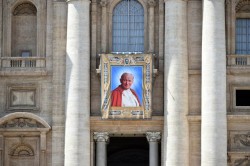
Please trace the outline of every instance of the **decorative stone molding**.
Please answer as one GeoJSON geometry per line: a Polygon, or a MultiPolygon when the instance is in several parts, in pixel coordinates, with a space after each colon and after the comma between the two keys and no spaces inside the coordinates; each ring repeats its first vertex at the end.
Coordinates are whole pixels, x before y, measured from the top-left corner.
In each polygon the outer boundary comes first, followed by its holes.
{"type": "Polygon", "coordinates": [[[102,7],[106,7],[108,3],[107,0],[101,0],[100,3],[100,4],[102,7]]]}
{"type": "Polygon", "coordinates": [[[1,124],[0,127],[1,128],[44,128],[44,126],[40,123],[33,119],[23,118],[16,118],[11,120],[10,120],[5,123],[1,124]]]}
{"type": "Polygon", "coordinates": [[[240,12],[238,11],[243,12],[250,12],[249,8],[250,4],[250,0],[246,0],[236,1],[238,0],[235,1],[236,5],[235,8],[236,12],[240,12]],[[247,6],[247,8],[243,7],[246,6],[247,6]]]}
{"type": "Polygon", "coordinates": [[[39,117],[38,116],[31,113],[25,112],[15,112],[17,113],[12,113],[5,116],[1,118],[0,119],[0,129],[6,129],[6,128],[10,129],[14,129],[19,128],[17,129],[23,128],[27,129],[42,128],[46,128],[46,130],[49,130],[51,128],[48,124],[48,123],[43,120],[39,117]]]}
{"type": "Polygon", "coordinates": [[[35,6],[33,4],[29,3],[23,3],[19,5],[14,9],[13,15],[36,15],[37,11],[35,6]]]}
{"type": "Polygon", "coordinates": [[[148,0],[148,3],[149,7],[155,7],[156,5],[156,1],[154,0],[148,0]]]}
{"type": "Polygon", "coordinates": [[[33,111],[37,111],[39,110],[40,100],[40,88],[38,85],[34,84],[11,84],[7,86],[7,95],[6,106],[7,106],[6,110],[9,111],[18,110],[33,111]]]}
{"type": "Polygon", "coordinates": [[[97,142],[109,142],[109,136],[108,132],[95,132],[93,133],[94,137],[94,140],[97,142]]]}
{"type": "Polygon", "coordinates": [[[231,3],[231,0],[226,0],[225,4],[228,5],[232,4],[231,3]]]}
{"type": "Polygon", "coordinates": [[[33,148],[29,145],[25,143],[21,142],[21,143],[14,145],[10,150],[9,155],[11,156],[24,157],[28,157],[36,155],[34,153],[34,152],[33,148]]]}
{"type": "Polygon", "coordinates": [[[250,156],[245,156],[245,158],[243,158],[235,160],[234,165],[237,166],[246,166],[250,164],[250,156]]]}
{"type": "MultiPolygon", "coordinates": [[[[164,2],[171,1],[177,1],[175,0],[164,0],[164,2]]],[[[187,2],[189,0],[180,0],[178,1],[183,1],[187,2]]]]}
{"type": "Polygon", "coordinates": [[[159,132],[147,132],[146,135],[148,142],[158,142],[161,138],[161,133],[159,132]]]}
{"type": "Polygon", "coordinates": [[[239,134],[235,135],[234,139],[236,143],[238,141],[242,144],[246,146],[250,146],[250,132],[246,133],[248,134],[239,134]]]}

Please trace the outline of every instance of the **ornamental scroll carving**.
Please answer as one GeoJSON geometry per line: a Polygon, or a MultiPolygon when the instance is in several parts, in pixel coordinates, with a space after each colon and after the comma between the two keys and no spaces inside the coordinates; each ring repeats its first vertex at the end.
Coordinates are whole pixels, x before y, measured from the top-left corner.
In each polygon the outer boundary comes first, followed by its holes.
{"type": "Polygon", "coordinates": [[[147,132],[146,135],[148,142],[158,142],[161,138],[161,133],[159,132],[147,132]]]}
{"type": "Polygon", "coordinates": [[[246,133],[248,134],[239,134],[235,135],[234,140],[235,142],[239,142],[243,145],[246,146],[250,146],[250,132],[246,133]]]}
{"type": "Polygon", "coordinates": [[[108,132],[95,132],[93,133],[94,137],[94,140],[97,142],[109,142],[109,136],[108,132]]]}
{"type": "Polygon", "coordinates": [[[249,166],[250,164],[250,156],[245,156],[245,158],[235,160],[234,165],[235,166],[249,166]]]}
{"type": "Polygon", "coordinates": [[[155,7],[156,5],[156,1],[154,0],[148,0],[148,3],[149,7],[155,7]]]}
{"type": "Polygon", "coordinates": [[[250,0],[242,0],[238,1],[239,0],[235,1],[236,5],[235,10],[237,12],[250,12],[250,0]]]}
{"type": "Polygon", "coordinates": [[[23,3],[19,5],[18,5],[15,9],[13,13],[13,15],[36,15],[37,11],[35,6],[33,4],[29,3],[23,3]]]}
{"type": "Polygon", "coordinates": [[[33,119],[23,118],[16,118],[11,120],[10,120],[6,122],[1,125],[0,124],[0,128],[44,128],[44,126],[40,123],[33,119]]]}
{"type": "Polygon", "coordinates": [[[12,147],[9,154],[11,156],[26,157],[34,156],[34,151],[31,146],[27,145],[29,144],[19,143],[21,144],[17,144],[12,147]]]}

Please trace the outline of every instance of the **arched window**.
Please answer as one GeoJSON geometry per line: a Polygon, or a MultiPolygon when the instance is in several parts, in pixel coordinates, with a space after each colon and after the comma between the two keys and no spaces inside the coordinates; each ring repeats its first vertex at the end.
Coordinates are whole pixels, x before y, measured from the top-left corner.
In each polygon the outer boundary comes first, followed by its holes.
{"type": "Polygon", "coordinates": [[[115,52],[143,52],[144,50],[144,11],[143,7],[138,1],[134,0],[123,0],[114,8],[112,22],[112,51],[115,52]]]}
{"type": "Polygon", "coordinates": [[[248,4],[250,1],[240,1],[237,5],[235,9],[236,11],[236,18],[235,41],[235,53],[238,54],[250,54],[250,16],[249,18],[250,12],[250,5],[248,4]]]}
{"type": "Polygon", "coordinates": [[[15,7],[12,13],[11,40],[11,56],[26,56],[24,57],[31,56],[36,56],[37,50],[37,10],[35,6],[31,3],[29,2],[25,2],[15,7]]]}

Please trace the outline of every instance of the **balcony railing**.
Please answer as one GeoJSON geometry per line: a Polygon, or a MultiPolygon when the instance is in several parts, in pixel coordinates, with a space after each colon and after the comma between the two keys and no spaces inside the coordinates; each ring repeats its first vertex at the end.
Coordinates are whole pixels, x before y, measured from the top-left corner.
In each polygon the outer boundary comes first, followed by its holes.
{"type": "Polygon", "coordinates": [[[227,55],[227,65],[230,66],[250,66],[250,55],[227,55]]]}
{"type": "Polygon", "coordinates": [[[46,58],[44,57],[1,57],[0,60],[1,63],[0,64],[2,68],[45,68],[46,66],[46,58]]]}

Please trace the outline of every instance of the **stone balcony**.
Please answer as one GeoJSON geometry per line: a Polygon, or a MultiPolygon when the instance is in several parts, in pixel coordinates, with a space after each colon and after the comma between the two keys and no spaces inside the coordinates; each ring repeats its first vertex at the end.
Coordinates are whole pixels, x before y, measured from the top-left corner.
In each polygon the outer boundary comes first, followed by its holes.
{"type": "Polygon", "coordinates": [[[227,74],[234,74],[232,75],[237,74],[237,75],[240,74],[250,74],[250,55],[239,55],[233,54],[235,55],[227,55],[227,74]]]}
{"type": "Polygon", "coordinates": [[[250,66],[250,55],[227,55],[227,65],[230,66],[250,66]]]}
{"type": "Polygon", "coordinates": [[[0,75],[45,75],[47,74],[46,69],[46,58],[44,57],[0,57],[0,75]]]}

